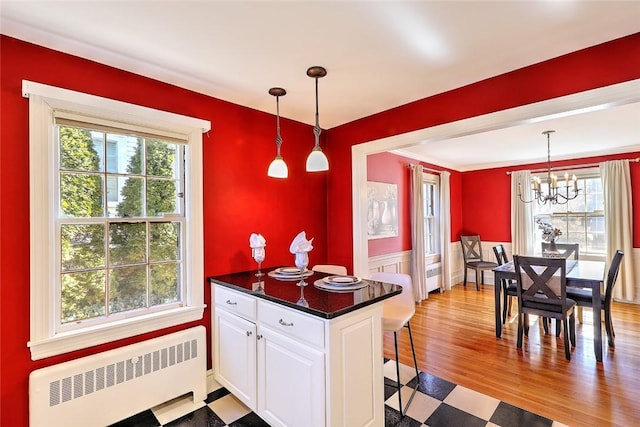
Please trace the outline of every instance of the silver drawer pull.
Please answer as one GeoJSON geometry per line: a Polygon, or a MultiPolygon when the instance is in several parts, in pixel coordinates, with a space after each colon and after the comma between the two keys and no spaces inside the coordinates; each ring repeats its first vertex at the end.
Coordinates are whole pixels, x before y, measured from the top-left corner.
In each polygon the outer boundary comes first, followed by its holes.
{"type": "Polygon", "coordinates": [[[292,322],[288,323],[286,322],[282,319],[280,319],[279,322],[280,325],[285,326],[292,326],[295,324],[292,322]]]}
{"type": "Polygon", "coordinates": [[[231,300],[227,300],[226,303],[226,304],[231,305],[237,305],[237,302],[232,302],[231,300]]]}

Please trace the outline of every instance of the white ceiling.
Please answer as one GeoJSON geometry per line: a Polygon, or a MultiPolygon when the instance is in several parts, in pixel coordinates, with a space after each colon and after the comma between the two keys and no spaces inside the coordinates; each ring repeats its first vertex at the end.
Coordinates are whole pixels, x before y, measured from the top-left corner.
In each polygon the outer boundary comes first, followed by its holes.
{"type": "MultiPolygon", "coordinates": [[[[640,31],[640,1],[281,1],[258,0],[250,1],[25,1],[3,0],[0,6],[0,29],[3,34],[80,56],[258,110],[275,113],[275,101],[267,89],[278,85],[289,92],[279,101],[282,116],[312,125],[314,120],[314,81],[305,75],[308,66],[323,65],[329,73],[319,81],[320,126],[327,129],[419,99],[640,31]]],[[[591,113],[489,132],[403,150],[405,154],[459,170],[466,170],[546,159],[546,138],[540,133],[547,129],[557,129],[551,140],[552,159],[640,150],[640,101],[635,103],[591,113]]]]}

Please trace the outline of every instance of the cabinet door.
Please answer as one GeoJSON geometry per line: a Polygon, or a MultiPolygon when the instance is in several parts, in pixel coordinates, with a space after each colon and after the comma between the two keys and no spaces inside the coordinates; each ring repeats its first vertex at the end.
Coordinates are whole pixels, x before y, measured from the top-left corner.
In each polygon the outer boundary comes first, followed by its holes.
{"type": "Polygon", "coordinates": [[[325,382],[324,353],[267,328],[261,327],[258,330],[258,414],[272,426],[325,426],[325,382]]]}
{"type": "Polygon", "coordinates": [[[220,384],[224,386],[235,396],[253,410],[256,411],[256,326],[257,325],[216,307],[215,315],[214,362],[214,377],[220,384]]]}

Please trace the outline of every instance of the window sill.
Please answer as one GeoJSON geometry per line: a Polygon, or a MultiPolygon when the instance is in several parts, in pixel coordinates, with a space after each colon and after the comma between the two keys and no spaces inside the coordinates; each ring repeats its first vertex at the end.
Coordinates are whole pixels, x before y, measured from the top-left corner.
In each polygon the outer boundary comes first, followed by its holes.
{"type": "Polygon", "coordinates": [[[183,307],[168,311],[123,320],[104,325],[58,334],[50,338],[34,341],[30,341],[27,345],[30,349],[32,360],[37,360],[118,340],[193,321],[202,320],[205,305],[194,307],[183,307]]]}

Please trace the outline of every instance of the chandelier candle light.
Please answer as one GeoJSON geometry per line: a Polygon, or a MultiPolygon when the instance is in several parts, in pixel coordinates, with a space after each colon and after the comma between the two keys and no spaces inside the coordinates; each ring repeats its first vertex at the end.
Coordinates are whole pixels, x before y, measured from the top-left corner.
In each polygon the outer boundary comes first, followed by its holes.
{"type": "Polygon", "coordinates": [[[546,195],[542,190],[542,182],[540,178],[536,176],[533,179],[533,187],[534,197],[530,200],[524,200],[522,193],[522,186],[518,183],[518,195],[521,201],[525,203],[530,203],[536,200],[539,204],[543,205],[548,202],[551,204],[565,204],[574,199],[578,196],[579,190],[575,173],[570,180],[567,172],[564,176],[564,186],[559,185],[558,177],[552,173],[550,154],[550,135],[555,130],[548,130],[541,133],[547,136],[547,174],[546,183],[548,191],[546,195]]]}

